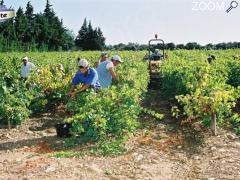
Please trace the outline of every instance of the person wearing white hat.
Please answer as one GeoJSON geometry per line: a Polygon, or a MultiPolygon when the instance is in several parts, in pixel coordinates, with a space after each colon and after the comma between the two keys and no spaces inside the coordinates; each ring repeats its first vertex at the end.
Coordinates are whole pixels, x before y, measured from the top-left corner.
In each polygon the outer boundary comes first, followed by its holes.
{"type": "Polygon", "coordinates": [[[112,80],[116,80],[117,78],[116,72],[115,71],[115,67],[121,63],[123,63],[122,59],[118,55],[114,55],[111,59],[112,60],[108,60],[101,63],[99,65],[96,69],[98,73],[99,79],[99,80],[101,87],[106,88],[110,87],[112,83],[112,80]]]}
{"type": "Polygon", "coordinates": [[[72,80],[72,86],[69,92],[69,95],[72,100],[74,99],[77,93],[79,93],[83,92],[87,89],[90,88],[94,88],[92,89],[97,90],[100,88],[100,84],[99,83],[97,71],[93,68],[89,68],[89,64],[87,60],[85,59],[80,59],[79,64],[78,62],[79,69],[72,80]],[[81,83],[83,84],[81,88],[79,90],[75,91],[74,91],[77,85],[79,84],[81,83]]]}
{"type": "Polygon", "coordinates": [[[22,60],[23,63],[21,67],[21,78],[26,80],[30,75],[32,69],[35,69],[35,65],[33,63],[29,62],[29,61],[28,57],[24,57],[22,60]]]}
{"type": "Polygon", "coordinates": [[[94,67],[97,68],[99,64],[107,60],[108,60],[108,53],[106,52],[101,52],[101,54],[100,58],[96,63],[95,61],[94,67]]]}

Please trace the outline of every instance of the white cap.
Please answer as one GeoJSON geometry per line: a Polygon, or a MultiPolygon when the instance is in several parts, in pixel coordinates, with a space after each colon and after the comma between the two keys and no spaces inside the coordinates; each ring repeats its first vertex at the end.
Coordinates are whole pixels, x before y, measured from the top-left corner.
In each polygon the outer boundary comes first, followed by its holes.
{"type": "Polygon", "coordinates": [[[118,61],[121,63],[123,63],[123,62],[120,57],[121,56],[115,55],[110,59],[118,61]]]}
{"type": "Polygon", "coordinates": [[[77,65],[84,67],[88,67],[89,64],[87,60],[85,59],[80,59],[79,64],[77,65]]]}
{"type": "Polygon", "coordinates": [[[22,59],[23,60],[24,60],[28,61],[28,57],[27,56],[22,59]]]}
{"type": "Polygon", "coordinates": [[[58,64],[59,71],[60,70],[62,70],[63,72],[64,69],[62,64],[58,64]]]}

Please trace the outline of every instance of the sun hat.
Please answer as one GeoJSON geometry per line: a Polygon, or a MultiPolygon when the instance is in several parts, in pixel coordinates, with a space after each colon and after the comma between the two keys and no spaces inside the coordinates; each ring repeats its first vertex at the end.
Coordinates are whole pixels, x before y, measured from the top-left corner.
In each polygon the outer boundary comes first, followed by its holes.
{"type": "Polygon", "coordinates": [[[27,56],[26,56],[21,60],[24,60],[28,61],[29,60],[27,56]]]}
{"type": "Polygon", "coordinates": [[[77,64],[80,66],[84,67],[88,67],[89,64],[87,60],[85,59],[80,59],[79,63],[77,64]]]}
{"type": "Polygon", "coordinates": [[[115,55],[110,59],[118,61],[121,63],[123,63],[123,62],[120,56],[116,55],[115,55]]]}

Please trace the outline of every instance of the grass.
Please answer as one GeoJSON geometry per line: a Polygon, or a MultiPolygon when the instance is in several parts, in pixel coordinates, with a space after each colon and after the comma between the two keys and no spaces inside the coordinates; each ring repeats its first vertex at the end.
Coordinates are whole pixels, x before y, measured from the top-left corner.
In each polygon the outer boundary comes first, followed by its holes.
{"type": "Polygon", "coordinates": [[[81,139],[79,138],[72,138],[66,139],[61,151],[56,152],[50,155],[51,156],[59,158],[63,158],[80,157],[87,155],[114,156],[125,154],[127,153],[127,149],[125,146],[125,144],[129,137],[123,137],[125,138],[114,140],[109,140],[101,141],[97,143],[90,143],[92,144],[87,143],[81,139]]]}

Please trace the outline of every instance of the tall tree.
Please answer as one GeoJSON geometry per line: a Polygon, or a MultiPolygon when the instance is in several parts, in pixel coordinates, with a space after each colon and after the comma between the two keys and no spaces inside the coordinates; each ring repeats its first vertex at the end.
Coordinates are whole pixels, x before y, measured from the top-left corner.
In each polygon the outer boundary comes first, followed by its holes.
{"type": "Polygon", "coordinates": [[[82,26],[81,27],[75,40],[75,45],[81,49],[84,50],[102,50],[105,46],[105,39],[102,32],[100,28],[97,28],[93,29],[91,22],[92,21],[87,22],[86,18],[85,18],[82,26]]]}
{"type": "Polygon", "coordinates": [[[88,32],[87,21],[85,17],[82,27],[81,25],[81,27],[75,40],[75,44],[76,46],[81,48],[81,49],[85,50],[85,47],[84,47],[87,42],[86,38],[87,39],[88,32]]]}
{"type": "Polygon", "coordinates": [[[184,49],[185,48],[184,44],[178,44],[177,46],[176,44],[176,49],[184,49]]]}
{"type": "Polygon", "coordinates": [[[166,49],[173,50],[175,49],[175,45],[172,41],[171,43],[167,43],[166,45],[166,49]]]}
{"type": "Polygon", "coordinates": [[[99,27],[96,29],[97,33],[97,41],[98,49],[102,50],[105,46],[105,42],[106,38],[104,37],[102,32],[100,28],[99,27]]]}
{"type": "Polygon", "coordinates": [[[0,5],[3,5],[4,4],[4,0],[1,0],[0,5]]]}
{"type": "Polygon", "coordinates": [[[52,8],[51,9],[52,5],[51,5],[49,0],[47,0],[46,5],[44,11],[44,16],[47,17],[48,20],[51,20],[55,15],[55,14],[52,8]]]}
{"type": "Polygon", "coordinates": [[[71,49],[74,45],[74,40],[75,36],[73,32],[74,31],[66,30],[63,35],[65,42],[64,40],[63,50],[67,50],[71,49]]]}
{"type": "Polygon", "coordinates": [[[85,49],[88,50],[95,50],[95,39],[96,35],[95,31],[94,31],[92,26],[91,21],[89,21],[88,26],[88,31],[86,39],[87,41],[85,45],[85,49]]]}
{"type": "Polygon", "coordinates": [[[29,0],[26,6],[26,8],[25,15],[28,20],[32,20],[33,18],[33,10],[34,10],[32,5],[31,4],[29,0]]]}
{"type": "MultiPolygon", "coordinates": [[[[44,13],[34,14],[34,9],[30,2],[30,0],[26,5],[26,12],[20,7],[17,11],[17,16],[14,21],[13,19],[3,23],[0,23],[0,51],[15,50],[33,50],[37,49],[42,50],[59,50],[63,48],[67,50],[74,43],[73,36],[63,25],[63,22],[56,16],[51,4],[50,4],[49,0],[47,0],[46,6],[44,10],[44,13]]],[[[0,0],[0,3],[3,4],[3,0],[0,0]]]]}
{"type": "Polygon", "coordinates": [[[34,11],[33,7],[30,2],[29,0],[26,6],[26,9],[25,14],[26,22],[24,23],[25,27],[25,31],[23,37],[23,41],[26,47],[26,50],[30,50],[32,46],[35,46],[34,41],[35,37],[34,20],[33,10],[34,11]]]}
{"type": "Polygon", "coordinates": [[[15,29],[16,35],[18,42],[22,42],[26,29],[26,20],[23,9],[20,6],[16,13],[15,22],[15,29]]]}
{"type": "Polygon", "coordinates": [[[68,35],[69,34],[65,32],[68,31],[65,29],[63,25],[62,20],[59,20],[59,19],[55,14],[54,10],[51,8],[52,6],[49,1],[50,0],[47,0],[43,15],[46,20],[44,29],[45,31],[44,35],[45,35],[46,44],[48,45],[48,49],[53,50],[58,50],[64,47],[66,43],[72,37],[67,37],[68,35]]]}

